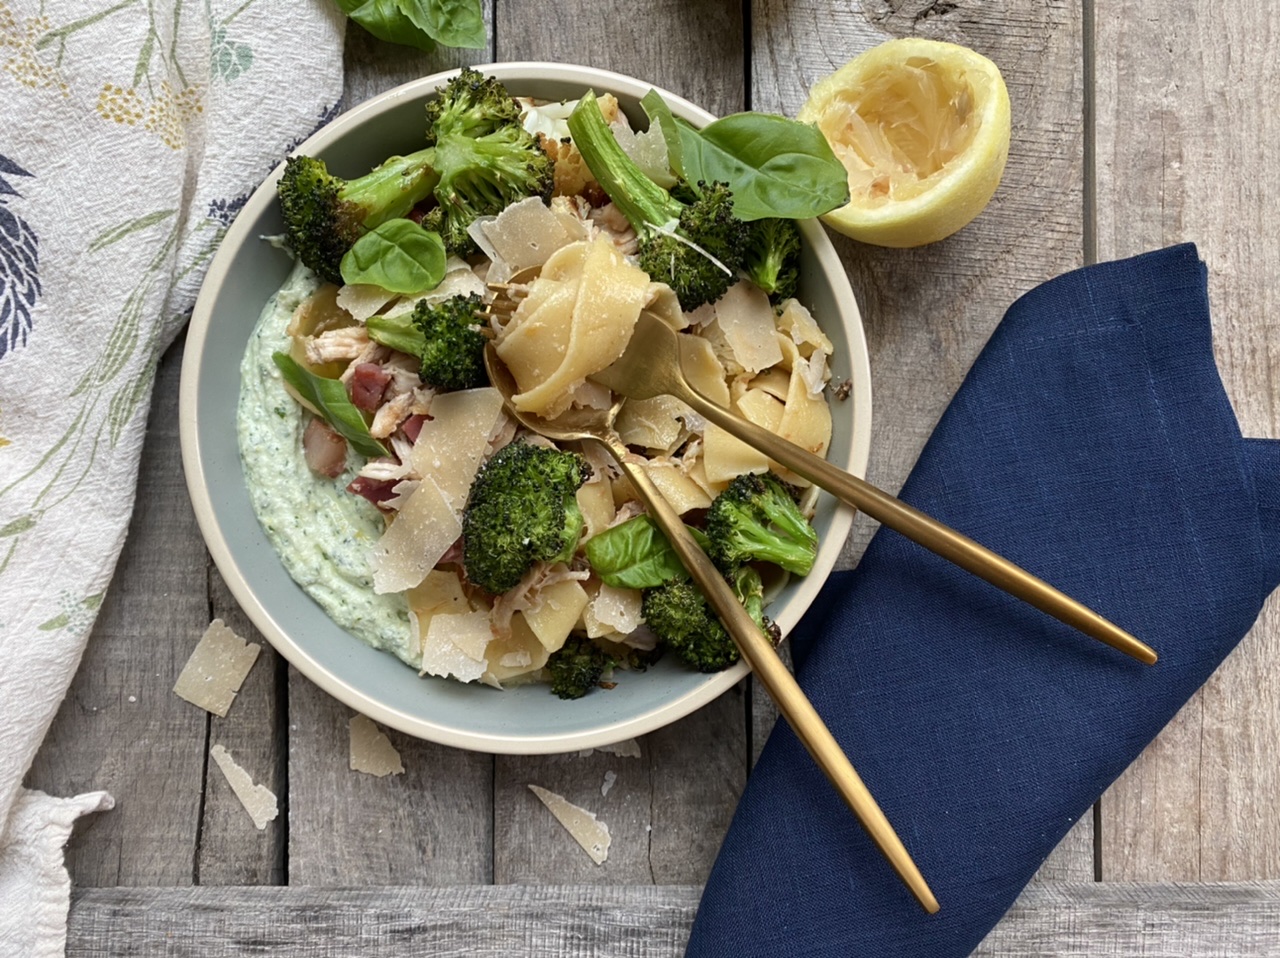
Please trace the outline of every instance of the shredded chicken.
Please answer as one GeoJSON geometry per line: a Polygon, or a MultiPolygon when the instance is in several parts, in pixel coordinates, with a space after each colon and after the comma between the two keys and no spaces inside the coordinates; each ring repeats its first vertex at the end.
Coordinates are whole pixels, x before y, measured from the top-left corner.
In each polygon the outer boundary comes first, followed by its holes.
{"type": "Polygon", "coordinates": [[[638,251],[638,237],[626,217],[614,203],[611,202],[603,206],[592,209],[589,214],[591,222],[608,237],[617,249],[627,256],[635,256],[638,251]]]}
{"type": "Polygon", "coordinates": [[[411,413],[414,400],[414,392],[408,391],[394,397],[379,408],[369,429],[371,436],[380,439],[390,436],[411,413]]]}
{"type": "Polygon", "coordinates": [[[367,330],[364,326],[357,325],[324,331],[318,335],[306,337],[304,344],[307,362],[315,365],[344,360],[353,360],[361,357],[370,342],[367,330]]]}

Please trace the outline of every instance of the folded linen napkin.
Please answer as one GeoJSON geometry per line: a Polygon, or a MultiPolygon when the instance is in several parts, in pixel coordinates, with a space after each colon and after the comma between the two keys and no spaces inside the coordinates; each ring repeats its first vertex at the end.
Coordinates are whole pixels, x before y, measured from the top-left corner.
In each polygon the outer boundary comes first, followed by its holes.
{"type": "Polygon", "coordinates": [[[0,454],[0,958],[62,955],[69,893],[61,851],[75,816],[111,805],[101,791],[66,801],[21,788],[22,780],[71,680],[122,545],[132,503],[155,364],[184,321],[210,257],[241,204],[285,153],[334,112],[341,94],[344,18],[333,3],[285,4],[256,0],[118,2],[114,0],[0,0],[0,454]]]}
{"type": "Polygon", "coordinates": [[[1213,362],[1205,267],[1186,244],[1125,261],[1084,268],[1033,289],[1011,307],[951,404],[902,490],[902,498],[1012,559],[1156,647],[1161,660],[1152,668],[1123,657],[886,530],[878,531],[857,570],[834,576],[793,637],[797,675],[901,836],[943,906],[931,917],[917,906],[783,722],[777,724],[751,777],[704,892],[687,953],[692,958],[789,955],[961,958],[995,925],[1055,845],[1206,679],[1252,625],[1269,593],[1280,583],[1280,441],[1242,438],[1213,362]]]}

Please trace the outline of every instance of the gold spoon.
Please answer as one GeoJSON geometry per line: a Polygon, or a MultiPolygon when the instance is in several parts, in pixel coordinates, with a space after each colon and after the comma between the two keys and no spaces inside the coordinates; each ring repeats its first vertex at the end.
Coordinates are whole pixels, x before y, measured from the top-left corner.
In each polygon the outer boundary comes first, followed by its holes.
{"type": "Polygon", "coordinates": [[[619,399],[610,410],[571,410],[551,421],[516,409],[511,399],[518,390],[513,379],[491,344],[485,349],[485,362],[491,382],[499,392],[509,413],[526,427],[550,439],[561,441],[595,440],[610,453],[645,504],[649,515],[658,524],[736,643],[745,661],[772,697],[784,717],[905,884],[928,913],[938,912],[939,904],[903,844],[845,754],[778,655],[771,641],[749,616],[721,575],[640,465],[627,459],[628,450],[614,431],[614,421],[623,400],[619,399]]]}
{"type": "Polygon", "coordinates": [[[707,399],[689,384],[682,370],[682,336],[651,313],[642,313],[624,355],[606,369],[587,378],[611,389],[613,393],[638,400],[670,394],[692,408],[697,414],[871,517],[979,577],[1086,634],[1146,664],[1155,664],[1158,653],[1134,636],[1042,580],[957,531],[838,467],[707,399]]]}

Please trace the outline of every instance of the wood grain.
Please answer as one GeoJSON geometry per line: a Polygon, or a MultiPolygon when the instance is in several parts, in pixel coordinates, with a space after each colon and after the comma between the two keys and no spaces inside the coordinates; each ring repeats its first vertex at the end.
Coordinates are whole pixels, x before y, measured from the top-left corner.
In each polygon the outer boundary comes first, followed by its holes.
{"type": "Polygon", "coordinates": [[[211,560],[208,565],[208,589],[211,617],[220,618],[242,638],[263,648],[226,717],[209,716],[208,747],[222,745],[253,779],[276,794],[282,813],[262,830],[258,830],[215,762],[206,761],[203,803],[194,883],[210,885],[285,884],[288,808],[287,740],[283,677],[286,666],[240,608],[211,560]]]}
{"type": "MultiPolygon", "coordinates": [[[[1008,166],[992,203],[976,221],[948,240],[916,250],[886,250],[852,242],[832,233],[860,305],[871,357],[874,428],[868,479],[886,490],[897,491],[972,362],[1009,304],[1034,284],[1081,264],[1083,236],[1083,172],[1082,23],[1078,5],[868,0],[854,8],[834,0],[760,0],[752,5],[751,106],[795,116],[814,82],[877,43],[898,36],[922,36],[965,44],[994,59],[1006,79],[1013,107],[1013,133],[1008,166]]],[[[1046,878],[1084,880],[1093,878],[1093,821],[1079,823],[1042,872],[1046,878]]],[[[859,516],[838,567],[854,566],[877,524],[859,516]]],[[[767,717],[770,703],[756,702],[752,713],[767,717]]],[[[757,717],[755,735],[760,738],[769,720],[757,717]]]]}
{"type": "MultiPolygon", "coordinates": [[[[1100,0],[1096,3],[1097,241],[1099,259],[1113,259],[1181,241],[1196,241],[1208,266],[1216,359],[1245,435],[1280,438],[1280,293],[1275,282],[1280,245],[1274,226],[1280,210],[1280,174],[1268,159],[1280,137],[1280,121],[1260,91],[1271,87],[1278,48],[1273,3],[1169,4],[1143,0],[1100,0]]],[[[1108,794],[1103,802],[1103,877],[1107,879],[1210,880],[1280,876],[1280,770],[1273,759],[1280,745],[1280,700],[1273,666],[1280,651],[1280,601],[1274,596],[1247,640],[1108,794]]]]}
{"type": "Polygon", "coordinates": [[[173,695],[171,687],[209,622],[204,551],[186,490],[179,458],[176,393],[183,346],[181,338],[160,361],[139,475],[138,502],[119,563],[78,672],[28,776],[27,784],[59,796],[104,788],[116,798],[113,812],[86,818],[68,846],[67,863],[74,882],[80,885],[190,884],[193,880],[205,762],[208,714],[173,695]]]}
{"type": "MultiPolygon", "coordinates": [[[[89,889],[73,897],[67,958],[152,958],[228,958],[250,954],[270,954],[278,958],[406,958],[428,954],[441,958],[506,958],[511,955],[559,956],[625,955],[629,958],[679,958],[683,953],[700,892],[697,887],[491,886],[446,888],[314,889],[296,888],[89,889]]],[[[974,958],[1182,958],[1210,958],[1275,954],[1275,929],[1280,922],[1280,886],[1274,883],[1197,886],[1065,885],[1031,887],[974,954],[974,958]]]]}

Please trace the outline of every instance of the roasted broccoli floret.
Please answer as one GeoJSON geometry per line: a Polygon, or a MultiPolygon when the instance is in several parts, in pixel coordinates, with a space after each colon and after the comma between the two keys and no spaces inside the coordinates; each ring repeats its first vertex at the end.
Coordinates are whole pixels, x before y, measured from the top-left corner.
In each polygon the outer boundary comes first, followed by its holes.
{"type": "Polygon", "coordinates": [[[449,81],[436,97],[427,104],[428,142],[433,143],[442,135],[455,134],[470,137],[477,137],[489,134],[509,124],[520,123],[521,107],[510,95],[502,83],[494,77],[487,77],[472,68],[465,67],[458,76],[449,81]]]}
{"type": "Polygon", "coordinates": [[[304,264],[329,281],[341,283],[340,264],[343,256],[363,233],[389,220],[404,216],[419,202],[430,196],[438,181],[434,166],[435,150],[427,149],[406,156],[390,158],[368,174],[353,180],[345,180],[330,173],[322,159],[304,156],[289,157],[277,187],[289,245],[304,264]]]}
{"type": "Polygon", "coordinates": [[[795,296],[799,275],[800,233],[794,220],[782,218],[767,218],[752,223],[749,241],[745,253],[743,268],[751,280],[777,302],[795,296]]]}
{"type": "Polygon", "coordinates": [[[581,455],[518,441],[502,448],[482,466],[472,485],[462,518],[463,562],[468,580],[495,595],[514,588],[537,562],[568,562],[574,555],[585,523],[575,498],[576,490],[591,476],[591,468],[581,455]]]}
{"type": "Polygon", "coordinates": [[[419,300],[412,315],[413,324],[423,333],[420,376],[424,383],[440,391],[449,391],[481,387],[488,384],[484,361],[484,351],[487,340],[481,331],[477,312],[484,303],[478,294],[455,296],[434,304],[419,300]]]}
{"type": "Polygon", "coordinates": [[[615,664],[612,657],[588,638],[571,634],[560,649],[551,654],[546,666],[551,685],[551,691],[562,699],[579,699],[597,685],[605,669],[615,664]]]}
{"type": "Polygon", "coordinates": [[[548,202],[552,193],[554,164],[531,135],[518,124],[508,124],[486,135],[474,138],[452,133],[439,136],[436,145],[435,165],[441,179],[434,192],[439,205],[425,215],[423,226],[440,234],[449,252],[464,256],[474,253],[477,248],[466,229],[478,217],[497,214],[512,203],[530,196],[538,196],[548,202]]]}
{"type": "Polygon", "coordinates": [[[724,183],[681,184],[672,194],[653,182],[621,148],[603,117],[594,94],[586,94],[567,121],[574,141],[593,175],[636,232],[639,240],[639,264],[654,280],[667,283],[675,291],[683,309],[690,310],[718,299],[736,280],[751,227],[733,214],[732,194],[724,183]]]}
{"type": "Polygon", "coordinates": [[[642,613],[650,629],[687,665],[702,672],[720,671],[736,663],[740,656],[737,647],[697,586],[688,580],[675,580],[643,592],[642,613]]]}
{"type": "Polygon", "coordinates": [[[817,554],[817,534],[801,511],[788,487],[770,472],[762,475],[750,474],[737,477],[713,501],[707,516],[706,530],[711,546],[709,553],[722,571],[735,569],[742,564],[753,561],[767,561],[799,575],[807,575],[812,568],[817,554]]]}

